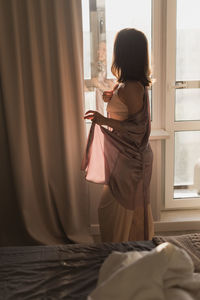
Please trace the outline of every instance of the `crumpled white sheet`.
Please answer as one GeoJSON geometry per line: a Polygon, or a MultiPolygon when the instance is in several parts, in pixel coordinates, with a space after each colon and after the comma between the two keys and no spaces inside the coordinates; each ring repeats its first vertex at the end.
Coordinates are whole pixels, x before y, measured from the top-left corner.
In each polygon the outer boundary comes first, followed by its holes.
{"type": "Polygon", "coordinates": [[[194,266],[192,261],[188,254],[183,250],[169,243],[165,243],[158,246],[150,252],[138,252],[136,251],[123,253],[117,252],[113,252],[104,262],[100,270],[98,283],[96,289],[88,296],[87,300],[169,300],[200,300],[200,273],[194,273],[194,266]]]}

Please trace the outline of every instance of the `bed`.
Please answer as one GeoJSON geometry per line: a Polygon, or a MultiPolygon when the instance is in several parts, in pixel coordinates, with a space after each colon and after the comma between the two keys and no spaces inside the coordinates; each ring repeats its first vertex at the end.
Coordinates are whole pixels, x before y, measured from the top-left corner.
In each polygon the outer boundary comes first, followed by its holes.
{"type": "Polygon", "coordinates": [[[96,244],[83,245],[79,244],[71,244],[59,246],[42,246],[20,247],[6,247],[0,248],[0,300],[13,300],[50,299],[54,300],[67,299],[71,300],[73,299],[82,300],[86,299],[88,294],[95,288],[97,282],[99,269],[107,256],[113,251],[118,251],[123,252],[136,250],[139,251],[149,251],[156,246],[152,241],[146,241],[144,242],[131,242],[115,244],[114,243],[96,244]]]}
{"type": "MultiPolygon", "coordinates": [[[[73,299],[82,300],[87,299],[88,295],[96,288],[100,269],[111,253],[118,253],[125,254],[134,252],[141,253],[149,253],[155,250],[158,244],[166,242],[167,238],[158,237],[152,241],[117,243],[89,244],[71,244],[56,246],[42,246],[20,247],[4,247],[0,248],[0,299],[3,300],[21,299],[25,300],[50,299],[67,299],[71,300],[73,299]]],[[[197,265],[198,263],[198,250],[200,256],[200,235],[197,235],[195,242],[195,248],[197,252],[197,265]]],[[[182,247],[180,239],[178,246],[182,247]]]]}

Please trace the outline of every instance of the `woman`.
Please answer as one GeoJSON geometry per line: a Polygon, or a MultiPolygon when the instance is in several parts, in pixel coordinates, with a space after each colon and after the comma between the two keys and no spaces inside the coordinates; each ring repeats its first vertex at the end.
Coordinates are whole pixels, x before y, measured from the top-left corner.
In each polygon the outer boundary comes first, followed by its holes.
{"type": "Polygon", "coordinates": [[[105,184],[101,200],[98,211],[101,236],[103,242],[118,242],[134,240],[144,240],[151,239],[153,234],[153,223],[150,205],[149,194],[149,187],[151,176],[153,155],[149,144],[150,126],[150,122],[148,92],[147,88],[151,84],[148,53],[148,43],[144,34],[136,29],[128,28],[120,31],[117,35],[114,44],[113,57],[113,61],[111,69],[113,74],[117,79],[118,85],[114,87],[113,91],[108,91],[103,93],[103,101],[108,102],[107,107],[108,116],[107,118],[95,111],[88,111],[83,118],[92,120],[92,124],[90,132],[85,156],[82,167],[86,172],[86,179],[91,181],[105,184]]]}

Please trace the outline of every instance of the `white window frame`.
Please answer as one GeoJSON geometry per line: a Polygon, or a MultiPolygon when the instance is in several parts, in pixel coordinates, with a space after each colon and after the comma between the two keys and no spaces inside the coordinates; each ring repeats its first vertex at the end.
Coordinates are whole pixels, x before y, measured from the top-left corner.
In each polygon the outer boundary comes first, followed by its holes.
{"type": "Polygon", "coordinates": [[[188,198],[174,199],[173,195],[174,193],[174,135],[176,131],[181,131],[200,130],[200,121],[184,121],[174,122],[175,108],[174,101],[175,97],[176,65],[176,4],[177,0],[167,0],[166,17],[166,80],[165,87],[166,103],[165,107],[166,121],[165,127],[169,135],[169,139],[166,140],[165,155],[165,208],[172,208],[176,209],[187,208],[200,208],[200,198],[188,198]]]}
{"type": "Polygon", "coordinates": [[[153,103],[152,108],[152,120],[151,125],[152,131],[157,131],[162,129],[160,128],[164,128],[163,115],[164,98],[163,91],[164,86],[163,85],[163,68],[162,64],[163,58],[163,24],[163,20],[162,16],[163,12],[163,2],[159,0],[152,0],[152,61],[151,61],[153,76],[153,80],[156,79],[152,86],[153,103]]]}

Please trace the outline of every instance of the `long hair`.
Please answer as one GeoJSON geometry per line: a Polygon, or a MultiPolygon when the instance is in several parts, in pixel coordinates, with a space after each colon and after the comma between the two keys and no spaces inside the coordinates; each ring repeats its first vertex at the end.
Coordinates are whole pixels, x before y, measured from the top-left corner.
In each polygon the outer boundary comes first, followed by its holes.
{"type": "Polygon", "coordinates": [[[113,51],[113,60],[111,68],[113,75],[117,78],[118,82],[135,81],[140,81],[143,85],[148,86],[151,84],[150,74],[151,75],[149,64],[148,46],[148,42],[146,36],[142,32],[137,30],[133,28],[127,28],[118,32],[115,39],[113,51]]]}

